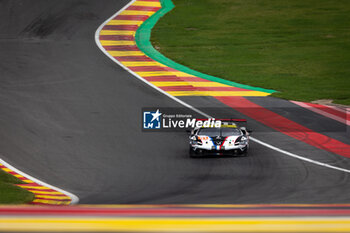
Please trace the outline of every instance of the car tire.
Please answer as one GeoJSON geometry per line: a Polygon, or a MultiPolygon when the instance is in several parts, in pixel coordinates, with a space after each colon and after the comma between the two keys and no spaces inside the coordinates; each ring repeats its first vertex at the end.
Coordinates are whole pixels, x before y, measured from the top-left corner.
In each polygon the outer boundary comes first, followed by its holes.
{"type": "Polygon", "coordinates": [[[240,156],[244,157],[248,156],[248,146],[246,146],[242,152],[241,150],[240,154],[239,152],[240,156]]]}
{"type": "Polygon", "coordinates": [[[198,158],[199,156],[199,154],[195,151],[193,150],[191,146],[189,148],[189,156],[192,158],[198,158]]]}

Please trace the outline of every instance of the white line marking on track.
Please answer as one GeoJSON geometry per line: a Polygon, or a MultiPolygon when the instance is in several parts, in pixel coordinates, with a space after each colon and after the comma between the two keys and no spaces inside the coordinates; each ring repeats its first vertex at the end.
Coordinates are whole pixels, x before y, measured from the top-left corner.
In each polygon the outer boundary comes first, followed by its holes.
{"type": "Polygon", "coordinates": [[[302,156],[297,155],[281,149],[266,143],[259,140],[255,138],[250,137],[250,141],[251,140],[262,145],[271,149],[287,155],[291,157],[297,158],[297,159],[312,163],[318,165],[333,169],[340,171],[347,172],[345,173],[350,173],[350,170],[334,166],[324,163],[314,160],[306,158],[302,156]]]}
{"type": "Polygon", "coordinates": [[[348,120],[347,119],[347,115],[348,113],[344,111],[345,112],[338,110],[340,109],[335,108],[331,106],[326,106],[344,114],[345,119],[327,112],[314,107],[308,105],[302,102],[294,101],[289,101],[297,105],[314,112],[317,113],[326,117],[337,121],[350,126],[350,121],[348,120]]]}
{"type": "Polygon", "coordinates": [[[71,199],[71,204],[76,204],[79,202],[79,198],[75,195],[71,193],[56,187],[48,184],[29,175],[19,170],[11,165],[0,158],[0,163],[9,168],[15,172],[25,177],[30,180],[34,181],[36,183],[41,185],[52,189],[62,193],[70,197],[71,199]]]}
{"type": "MultiPolygon", "coordinates": [[[[148,85],[177,102],[186,107],[208,118],[214,118],[209,115],[192,106],[177,98],[162,90],[149,82],[137,74],[126,67],[112,56],[104,49],[99,40],[99,36],[100,32],[105,25],[112,19],[118,15],[137,0],[133,0],[108,19],[96,30],[95,35],[95,41],[97,45],[104,54],[131,74],[148,85]]],[[[251,140],[261,145],[291,157],[314,164],[343,172],[350,173],[350,170],[334,166],[314,160],[306,158],[302,156],[297,155],[281,149],[269,144],[252,137],[250,137],[251,140]]]]}

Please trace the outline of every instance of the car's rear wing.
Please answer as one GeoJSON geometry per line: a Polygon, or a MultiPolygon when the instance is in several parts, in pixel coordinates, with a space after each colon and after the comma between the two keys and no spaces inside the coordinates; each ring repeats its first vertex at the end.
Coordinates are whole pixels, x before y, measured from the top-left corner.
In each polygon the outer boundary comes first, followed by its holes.
{"type": "Polygon", "coordinates": [[[200,121],[205,121],[211,119],[219,120],[223,122],[247,122],[247,120],[246,119],[242,119],[228,118],[201,118],[203,119],[198,118],[195,120],[200,121]]]}
{"type": "MultiPolygon", "coordinates": [[[[230,124],[234,125],[233,124],[240,128],[246,132],[251,133],[252,131],[248,129],[247,128],[247,121],[246,119],[228,118],[196,118],[196,121],[221,121],[221,125],[225,125],[229,126],[230,124]]],[[[188,130],[186,131],[191,132],[191,136],[193,134],[193,130],[188,130]]]]}
{"type": "Polygon", "coordinates": [[[245,119],[229,118],[212,118],[208,119],[206,118],[200,119],[198,118],[195,120],[200,121],[206,121],[210,120],[221,121],[222,125],[229,125],[233,123],[240,127],[247,127],[247,120],[245,119]]]}
{"type": "Polygon", "coordinates": [[[219,120],[223,122],[235,122],[233,123],[240,122],[247,122],[247,120],[245,119],[237,119],[231,118],[227,118],[225,119],[217,119],[215,120],[219,120]]]}
{"type": "MultiPolygon", "coordinates": [[[[247,125],[247,121],[246,119],[230,118],[215,118],[215,120],[219,120],[221,121],[223,125],[230,125],[228,124],[233,123],[237,125],[238,127],[243,128],[245,128],[243,129],[249,132],[253,132],[249,129],[248,129],[247,125]]],[[[204,121],[209,119],[196,119],[199,120],[204,121]]]]}

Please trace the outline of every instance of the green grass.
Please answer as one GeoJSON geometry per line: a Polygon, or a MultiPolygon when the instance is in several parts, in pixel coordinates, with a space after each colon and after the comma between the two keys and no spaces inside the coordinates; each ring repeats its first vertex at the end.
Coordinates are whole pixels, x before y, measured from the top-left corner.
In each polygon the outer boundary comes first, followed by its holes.
{"type": "Polygon", "coordinates": [[[5,172],[0,169],[0,204],[24,204],[32,201],[34,197],[33,193],[21,188],[14,185],[12,184],[18,184],[23,183],[22,181],[11,175],[5,172]]]}
{"type": "Polygon", "coordinates": [[[254,86],[277,90],[272,96],[295,100],[308,101],[320,99],[333,99],[335,103],[350,105],[350,0],[288,0],[284,1],[270,0],[173,0],[176,7],[158,22],[153,30],[151,39],[153,46],[166,56],[179,63],[201,72],[236,82],[254,86]]]}

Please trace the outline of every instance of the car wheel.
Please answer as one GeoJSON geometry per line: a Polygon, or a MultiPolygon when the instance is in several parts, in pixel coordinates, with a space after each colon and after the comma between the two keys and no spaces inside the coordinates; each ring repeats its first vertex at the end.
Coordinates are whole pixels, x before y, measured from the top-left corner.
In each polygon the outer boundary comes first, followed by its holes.
{"type": "Polygon", "coordinates": [[[232,157],[236,157],[240,155],[240,154],[241,153],[236,150],[232,150],[231,155],[232,157]]]}
{"type": "Polygon", "coordinates": [[[192,158],[196,158],[200,157],[199,153],[193,150],[191,146],[189,148],[189,156],[192,158]]]}
{"type": "Polygon", "coordinates": [[[191,158],[195,157],[195,151],[193,150],[191,146],[189,148],[189,155],[191,158]]]}
{"type": "Polygon", "coordinates": [[[241,151],[240,151],[239,155],[240,153],[240,156],[244,157],[248,156],[248,146],[247,146],[241,151]]]}

